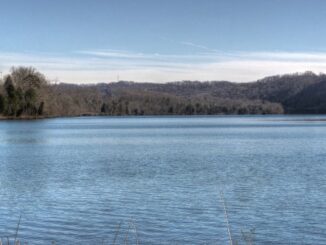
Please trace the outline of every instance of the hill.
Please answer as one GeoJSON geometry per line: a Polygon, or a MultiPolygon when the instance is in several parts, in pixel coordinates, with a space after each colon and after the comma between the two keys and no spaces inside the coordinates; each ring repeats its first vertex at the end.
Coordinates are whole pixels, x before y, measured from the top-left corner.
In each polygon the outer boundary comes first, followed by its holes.
{"type": "Polygon", "coordinates": [[[153,83],[137,83],[125,81],[114,83],[107,83],[82,85],[66,84],[52,84],[47,81],[44,75],[32,68],[21,67],[12,69],[11,74],[6,75],[0,86],[0,114],[4,117],[37,117],[60,116],[93,115],[195,115],[236,114],[271,114],[294,113],[326,113],[326,75],[322,74],[318,75],[311,72],[272,76],[250,83],[234,83],[226,81],[211,81],[207,82],[191,81],[174,82],[161,84],[153,83]]]}

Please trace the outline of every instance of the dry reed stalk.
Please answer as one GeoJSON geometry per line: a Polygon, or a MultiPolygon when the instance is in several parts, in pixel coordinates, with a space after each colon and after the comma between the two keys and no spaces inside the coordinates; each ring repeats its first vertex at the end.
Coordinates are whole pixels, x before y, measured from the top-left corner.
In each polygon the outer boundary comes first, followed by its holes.
{"type": "Polygon", "coordinates": [[[221,201],[223,205],[224,211],[227,227],[229,239],[230,245],[233,245],[233,242],[231,232],[229,221],[226,205],[226,204],[223,192],[221,191],[220,190],[220,195],[221,201]]]}
{"type": "Polygon", "coordinates": [[[250,230],[249,236],[248,234],[244,234],[246,233],[242,230],[241,231],[242,236],[243,240],[247,243],[245,244],[252,245],[253,245],[253,240],[252,236],[253,234],[253,230],[250,230]]]}
{"type": "Polygon", "coordinates": [[[139,241],[138,236],[137,228],[134,222],[132,220],[131,223],[133,227],[135,233],[136,239],[136,245],[139,245],[139,241]]]}
{"type": "Polygon", "coordinates": [[[14,244],[16,245],[18,233],[21,220],[21,215],[20,215],[16,230],[14,238],[14,244]]]}
{"type": "Polygon", "coordinates": [[[128,227],[125,238],[125,245],[129,244],[128,243],[128,239],[129,233],[131,227],[131,223],[129,221],[128,226],[128,227]]]}
{"type": "Polygon", "coordinates": [[[116,241],[117,238],[121,227],[122,222],[120,222],[117,227],[114,238],[113,243],[113,245],[115,245],[116,241]]]}

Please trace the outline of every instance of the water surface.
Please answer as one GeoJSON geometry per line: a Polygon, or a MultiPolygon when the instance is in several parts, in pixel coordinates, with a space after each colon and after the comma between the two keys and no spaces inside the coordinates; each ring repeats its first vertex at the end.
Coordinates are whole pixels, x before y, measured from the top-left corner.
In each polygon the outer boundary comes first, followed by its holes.
{"type": "MultiPolygon", "coordinates": [[[[103,241],[112,244],[117,227],[122,222],[117,243],[124,243],[129,224],[137,229],[138,238],[141,244],[226,244],[228,237],[223,208],[219,192],[224,192],[232,234],[235,240],[242,240],[241,232],[253,231],[256,244],[326,244],[326,121],[312,120],[326,117],[272,116],[260,117],[231,116],[227,117],[102,117],[66,118],[32,121],[0,121],[0,237],[13,236],[20,215],[22,216],[19,233],[19,238],[32,244],[50,244],[54,239],[59,244],[93,243],[103,241]]],[[[128,236],[129,243],[134,243],[137,234],[131,229],[128,236]]]]}

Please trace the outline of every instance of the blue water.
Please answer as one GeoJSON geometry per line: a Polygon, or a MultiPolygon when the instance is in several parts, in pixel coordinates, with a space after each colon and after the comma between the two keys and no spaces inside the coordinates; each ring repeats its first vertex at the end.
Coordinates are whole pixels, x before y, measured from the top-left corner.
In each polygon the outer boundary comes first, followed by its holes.
{"type": "Polygon", "coordinates": [[[260,117],[231,116],[227,117],[101,117],[67,118],[31,121],[0,121],[0,237],[14,236],[20,214],[21,220],[18,235],[19,239],[30,244],[50,244],[54,240],[59,244],[103,244],[112,244],[116,234],[116,244],[135,244],[137,237],[141,244],[227,244],[228,234],[220,191],[224,194],[233,239],[244,245],[242,233],[253,238],[255,244],[326,244],[326,121],[304,121],[306,119],[326,117],[272,116],[260,117]]]}

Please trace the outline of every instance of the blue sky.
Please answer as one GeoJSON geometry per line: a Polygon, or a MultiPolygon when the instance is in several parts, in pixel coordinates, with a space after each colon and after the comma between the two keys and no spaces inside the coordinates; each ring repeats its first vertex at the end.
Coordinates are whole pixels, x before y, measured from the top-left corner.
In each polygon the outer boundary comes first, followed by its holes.
{"type": "Polygon", "coordinates": [[[324,30],[326,19],[326,1],[320,0],[174,0],[55,0],[1,0],[0,33],[0,71],[7,72],[12,65],[33,65],[52,79],[64,82],[102,82],[115,81],[118,75],[124,80],[163,82],[178,80],[216,80],[251,81],[269,75],[281,73],[302,72],[306,70],[317,72],[326,72],[326,34],[324,30]]]}

